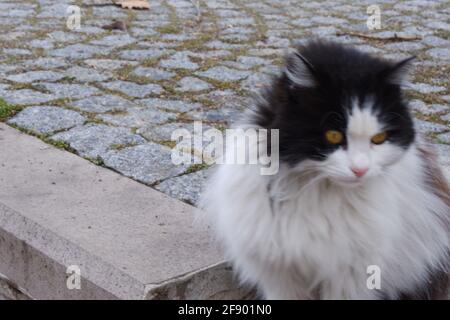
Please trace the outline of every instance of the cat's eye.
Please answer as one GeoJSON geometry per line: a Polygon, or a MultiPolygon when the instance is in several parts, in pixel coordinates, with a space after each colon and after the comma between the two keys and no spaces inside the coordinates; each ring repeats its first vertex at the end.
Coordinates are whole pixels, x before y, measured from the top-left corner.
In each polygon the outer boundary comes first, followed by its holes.
{"type": "Polygon", "coordinates": [[[371,138],[371,142],[374,144],[381,144],[385,142],[387,138],[387,134],[386,132],[382,132],[375,135],[371,138]]]}
{"type": "Polygon", "coordinates": [[[333,130],[329,130],[325,132],[325,137],[327,141],[331,144],[338,144],[342,143],[344,139],[344,135],[339,131],[333,130]]]}

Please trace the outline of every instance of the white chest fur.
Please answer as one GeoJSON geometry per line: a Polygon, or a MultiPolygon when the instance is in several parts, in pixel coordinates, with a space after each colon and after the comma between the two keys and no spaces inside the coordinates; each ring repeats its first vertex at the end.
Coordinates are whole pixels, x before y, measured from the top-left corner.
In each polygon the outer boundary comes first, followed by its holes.
{"type": "Polygon", "coordinates": [[[234,264],[242,279],[258,285],[268,298],[372,298],[376,298],[379,292],[366,288],[367,266],[376,265],[381,269],[381,291],[394,299],[397,291],[411,289],[425,277],[429,265],[439,264],[449,247],[447,232],[438,217],[445,214],[446,206],[424,186],[420,160],[413,146],[399,163],[391,167],[388,174],[373,179],[361,188],[344,189],[324,180],[304,186],[310,181],[310,177],[302,179],[282,168],[276,177],[260,176],[258,166],[232,165],[222,165],[212,178],[204,200],[206,208],[212,219],[228,257],[234,264]]]}

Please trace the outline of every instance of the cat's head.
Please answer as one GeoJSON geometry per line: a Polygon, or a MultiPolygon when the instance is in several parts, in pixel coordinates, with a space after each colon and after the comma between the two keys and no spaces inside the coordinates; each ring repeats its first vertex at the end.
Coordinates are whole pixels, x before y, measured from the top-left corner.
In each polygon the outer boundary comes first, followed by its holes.
{"type": "Polygon", "coordinates": [[[415,136],[413,121],[402,95],[401,85],[405,78],[411,58],[395,63],[377,58],[352,48],[334,43],[315,41],[298,48],[296,52],[288,56],[283,74],[277,79],[265,97],[265,106],[261,106],[258,125],[268,128],[276,128],[280,130],[280,143],[279,147],[280,159],[294,168],[313,171],[336,182],[346,185],[358,185],[371,178],[386,173],[387,168],[399,161],[414,140],[415,136]]]}

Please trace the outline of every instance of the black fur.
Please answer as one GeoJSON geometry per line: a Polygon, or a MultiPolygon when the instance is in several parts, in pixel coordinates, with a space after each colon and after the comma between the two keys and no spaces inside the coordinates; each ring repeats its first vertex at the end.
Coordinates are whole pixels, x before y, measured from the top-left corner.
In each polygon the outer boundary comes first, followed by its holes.
{"type": "Polygon", "coordinates": [[[338,146],[328,144],[324,137],[325,130],[338,130],[345,133],[347,122],[346,116],[352,107],[352,99],[356,99],[361,106],[368,99],[374,99],[374,107],[379,113],[381,122],[388,126],[389,142],[407,148],[413,141],[415,136],[412,119],[402,94],[398,79],[403,75],[410,59],[395,63],[377,58],[350,47],[331,42],[313,41],[298,47],[295,53],[287,57],[285,72],[273,80],[269,89],[263,94],[263,98],[257,106],[255,123],[263,128],[280,130],[280,159],[292,165],[306,159],[323,160],[331,152],[340,147],[345,148],[345,142],[338,146]],[[310,86],[292,81],[292,76],[300,78],[309,78],[314,84],[310,86]]]}

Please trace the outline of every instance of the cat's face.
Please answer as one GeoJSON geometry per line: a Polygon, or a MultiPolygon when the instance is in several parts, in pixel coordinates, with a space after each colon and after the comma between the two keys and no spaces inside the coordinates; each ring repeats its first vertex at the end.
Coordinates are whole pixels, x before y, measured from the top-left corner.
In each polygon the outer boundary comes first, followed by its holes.
{"type": "MultiPolygon", "coordinates": [[[[354,100],[352,109],[346,117],[346,124],[345,128],[332,126],[328,127],[324,127],[324,137],[325,143],[335,147],[332,149],[326,148],[323,153],[323,159],[309,162],[309,166],[315,168],[319,174],[332,180],[342,185],[355,186],[362,184],[368,179],[379,175],[388,174],[386,169],[397,162],[402,157],[405,152],[405,147],[395,142],[395,135],[404,135],[406,132],[395,132],[392,128],[389,123],[382,120],[377,113],[376,108],[369,105],[362,107],[354,100]]],[[[372,104],[374,100],[368,100],[366,104],[372,104]]]]}
{"type": "Polygon", "coordinates": [[[415,136],[412,119],[402,97],[400,86],[408,61],[393,64],[335,44],[327,44],[315,43],[289,57],[285,74],[274,87],[272,93],[268,98],[271,105],[278,104],[270,116],[274,120],[266,124],[280,130],[280,159],[299,171],[310,171],[343,185],[356,186],[371,178],[388,173],[387,169],[399,160],[413,142],[415,136]]]}

